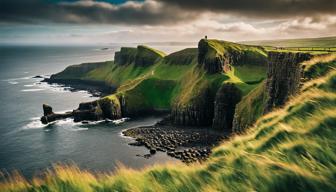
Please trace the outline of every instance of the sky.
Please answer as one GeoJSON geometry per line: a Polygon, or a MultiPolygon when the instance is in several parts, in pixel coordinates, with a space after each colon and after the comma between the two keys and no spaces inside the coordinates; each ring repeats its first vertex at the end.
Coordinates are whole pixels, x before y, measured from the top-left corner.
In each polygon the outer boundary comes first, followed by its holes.
{"type": "Polygon", "coordinates": [[[336,0],[139,0],[135,1],[121,0],[0,0],[0,44],[54,45],[63,44],[79,45],[84,44],[138,43],[153,42],[196,42],[206,35],[210,38],[221,39],[231,41],[240,41],[274,39],[301,38],[331,36],[336,36],[336,0]]]}

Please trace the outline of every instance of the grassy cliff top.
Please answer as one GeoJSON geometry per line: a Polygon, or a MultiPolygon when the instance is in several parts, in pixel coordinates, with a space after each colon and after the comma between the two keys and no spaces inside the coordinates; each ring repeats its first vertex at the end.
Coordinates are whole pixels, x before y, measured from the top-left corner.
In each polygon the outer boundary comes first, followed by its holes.
{"type": "Polygon", "coordinates": [[[143,54],[152,54],[162,58],[163,57],[167,55],[162,51],[155,49],[144,45],[140,45],[136,48],[138,49],[137,51],[143,54]]]}
{"type": "Polygon", "coordinates": [[[175,52],[168,55],[164,58],[165,63],[170,64],[179,65],[183,65],[194,64],[197,62],[198,50],[197,48],[187,48],[180,51],[175,52]]]}
{"type": "MultiPolygon", "coordinates": [[[[262,47],[258,46],[253,46],[240,44],[226,41],[213,39],[204,39],[200,40],[202,41],[212,49],[210,50],[213,50],[212,54],[217,54],[222,55],[226,53],[224,52],[229,52],[234,51],[239,53],[241,52],[248,51],[253,52],[256,54],[261,54],[267,56],[267,54],[262,47]]],[[[212,56],[214,55],[209,55],[212,56]]]]}

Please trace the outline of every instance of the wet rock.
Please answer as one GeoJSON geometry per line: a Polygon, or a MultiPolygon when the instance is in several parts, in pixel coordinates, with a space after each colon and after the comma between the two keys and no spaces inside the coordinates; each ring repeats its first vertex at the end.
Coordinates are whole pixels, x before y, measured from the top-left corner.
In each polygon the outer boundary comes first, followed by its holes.
{"type": "Polygon", "coordinates": [[[217,132],[209,132],[203,129],[184,129],[168,126],[151,126],[145,127],[134,128],[123,131],[124,136],[130,136],[136,138],[136,141],[129,144],[136,146],[144,146],[149,149],[150,154],[154,155],[154,151],[159,151],[166,152],[170,156],[181,160],[184,162],[189,162],[202,161],[206,159],[209,155],[210,148],[224,138],[223,133],[217,132]],[[182,147],[183,151],[177,150],[182,147]]]}
{"type": "Polygon", "coordinates": [[[53,111],[52,107],[46,104],[43,104],[43,110],[44,116],[46,116],[54,114],[53,111]]]}
{"type": "Polygon", "coordinates": [[[156,153],[156,149],[152,148],[151,150],[150,148],[150,154],[155,154],[156,153]]]}

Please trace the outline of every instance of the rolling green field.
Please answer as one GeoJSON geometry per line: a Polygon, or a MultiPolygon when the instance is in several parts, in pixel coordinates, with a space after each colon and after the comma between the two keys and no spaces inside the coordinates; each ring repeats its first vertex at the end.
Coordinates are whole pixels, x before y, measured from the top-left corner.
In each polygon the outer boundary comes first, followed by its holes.
{"type": "Polygon", "coordinates": [[[310,38],[294,39],[272,40],[268,40],[252,41],[245,41],[240,43],[251,45],[271,46],[274,47],[285,47],[298,48],[307,49],[311,50],[311,48],[315,48],[315,49],[328,47],[332,48],[331,50],[335,51],[336,49],[336,36],[331,36],[333,37],[310,38]]]}
{"type": "MultiPolygon", "coordinates": [[[[122,166],[114,173],[92,173],[79,169],[75,166],[55,166],[53,170],[46,172],[45,177],[38,178],[28,181],[18,174],[14,174],[0,183],[0,191],[144,191],[258,191],[336,191],[336,147],[335,142],[336,126],[336,55],[327,55],[314,58],[306,63],[305,73],[310,78],[302,85],[300,94],[288,102],[285,106],[259,118],[256,123],[240,135],[236,135],[217,146],[208,160],[201,164],[193,164],[189,165],[179,164],[155,165],[138,171],[122,166]]],[[[258,95],[259,87],[246,96],[258,95]]]]}

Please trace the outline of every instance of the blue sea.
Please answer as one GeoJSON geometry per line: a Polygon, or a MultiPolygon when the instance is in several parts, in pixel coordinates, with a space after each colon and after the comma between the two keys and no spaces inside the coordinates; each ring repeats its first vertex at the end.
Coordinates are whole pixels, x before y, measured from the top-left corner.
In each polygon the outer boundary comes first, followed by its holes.
{"type": "MultiPolygon", "coordinates": [[[[0,171],[4,173],[10,173],[14,170],[17,170],[26,177],[31,177],[37,175],[56,164],[74,164],[84,169],[96,172],[109,172],[115,170],[118,165],[122,164],[128,167],[139,169],[157,163],[175,162],[176,160],[171,158],[164,153],[159,153],[148,159],[136,156],[147,154],[148,150],[143,147],[136,147],[127,145],[134,139],[121,136],[121,132],[125,129],[140,126],[151,125],[157,122],[160,118],[155,116],[137,119],[131,119],[123,123],[116,122],[83,124],[74,122],[70,119],[58,121],[54,124],[42,125],[39,119],[43,112],[42,107],[43,103],[51,105],[55,112],[67,111],[78,107],[79,102],[91,101],[97,99],[84,91],[72,92],[65,88],[57,85],[50,85],[40,82],[42,79],[32,78],[37,75],[47,76],[60,71],[69,65],[90,62],[113,60],[114,52],[121,47],[108,45],[108,50],[98,46],[51,46],[1,46],[0,51],[0,171]]],[[[170,47],[158,47],[165,51],[170,52],[184,48],[176,46],[170,47]]]]}

